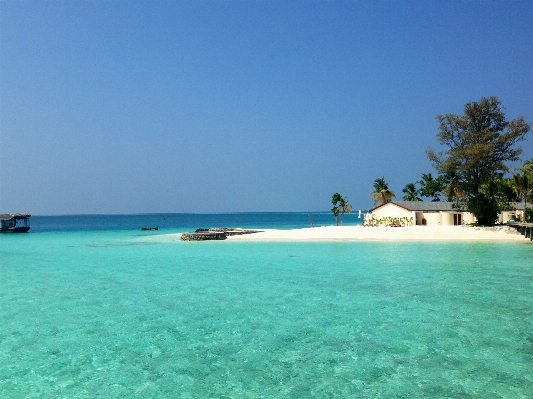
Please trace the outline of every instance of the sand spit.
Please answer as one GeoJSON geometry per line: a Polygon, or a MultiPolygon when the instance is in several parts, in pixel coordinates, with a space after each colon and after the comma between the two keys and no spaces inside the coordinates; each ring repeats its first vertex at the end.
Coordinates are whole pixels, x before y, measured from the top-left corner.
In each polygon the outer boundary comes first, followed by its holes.
{"type": "Polygon", "coordinates": [[[267,229],[261,232],[248,235],[234,236],[228,237],[226,241],[357,241],[476,241],[531,242],[513,228],[505,226],[487,227],[453,226],[420,226],[398,227],[374,227],[352,226],[324,226],[320,227],[284,230],[267,229]]]}

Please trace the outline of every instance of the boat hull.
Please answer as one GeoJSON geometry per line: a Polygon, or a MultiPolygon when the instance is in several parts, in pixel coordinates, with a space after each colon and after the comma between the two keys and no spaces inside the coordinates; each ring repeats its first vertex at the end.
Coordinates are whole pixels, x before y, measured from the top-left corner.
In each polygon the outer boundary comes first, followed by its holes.
{"type": "Polygon", "coordinates": [[[24,226],[19,226],[21,227],[7,228],[0,229],[0,233],[25,233],[29,231],[30,229],[30,227],[24,226]]]}

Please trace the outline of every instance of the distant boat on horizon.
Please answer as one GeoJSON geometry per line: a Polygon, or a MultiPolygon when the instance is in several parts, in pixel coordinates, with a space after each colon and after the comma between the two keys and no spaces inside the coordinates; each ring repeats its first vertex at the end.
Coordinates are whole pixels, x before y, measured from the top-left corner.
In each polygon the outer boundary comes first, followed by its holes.
{"type": "Polygon", "coordinates": [[[0,214],[0,233],[24,233],[30,230],[29,222],[30,214],[0,214]]]}

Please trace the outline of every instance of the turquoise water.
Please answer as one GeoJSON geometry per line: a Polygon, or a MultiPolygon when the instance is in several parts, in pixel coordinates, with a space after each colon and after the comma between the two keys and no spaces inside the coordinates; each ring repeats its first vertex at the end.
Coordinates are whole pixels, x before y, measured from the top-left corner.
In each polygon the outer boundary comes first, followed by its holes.
{"type": "Polygon", "coordinates": [[[394,398],[531,398],[533,394],[533,245],[505,243],[317,243],[179,242],[164,236],[131,230],[46,231],[0,237],[0,398],[394,398]]]}

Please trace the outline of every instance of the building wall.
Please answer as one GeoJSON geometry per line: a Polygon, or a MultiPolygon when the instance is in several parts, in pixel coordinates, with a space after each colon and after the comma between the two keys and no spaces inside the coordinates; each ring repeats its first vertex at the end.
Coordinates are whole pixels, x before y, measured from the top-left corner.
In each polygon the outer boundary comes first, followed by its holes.
{"type": "Polygon", "coordinates": [[[466,224],[473,223],[475,218],[472,213],[466,212],[460,212],[454,211],[450,212],[446,211],[439,212],[416,212],[416,225],[423,225],[423,219],[426,219],[426,225],[431,226],[454,226],[454,215],[461,214],[461,220],[462,224],[466,224]]]}
{"type": "Polygon", "coordinates": [[[516,211],[505,211],[501,213],[499,217],[499,222],[501,223],[505,223],[509,221],[510,220],[515,220],[516,216],[516,211]]]}
{"type": "Polygon", "coordinates": [[[423,225],[423,219],[426,219],[426,225],[433,226],[454,226],[454,215],[461,212],[450,212],[446,211],[436,212],[424,212],[420,211],[416,213],[416,225],[423,225]]]}
{"type": "MultiPolygon", "coordinates": [[[[475,223],[477,221],[473,214],[469,212],[447,211],[434,212],[410,211],[391,203],[385,205],[374,211],[368,217],[376,219],[382,219],[386,217],[401,218],[413,218],[414,224],[419,225],[423,225],[423,219],[425,219],[428,226],[454,226],[454,214],[461,214],[462,225],[475,223]]],[[[512,218],[523,218],[523,211],[519,210],[507,212],[502,212],[499,217],[499,223],[505,223],[512,218]]],[[[364,218],[368,218],[366,214],[364,218]]]]}
{"type": "Polygon", "coordinates": [[[426,225],[429,226],[441,226],[442,224],[442,214],[439,212],[424,212],[424,217],[426,220],[426,225]]]}
{"type": "Polygon", "coordinates": [[[372,212],[373,218],[377,219],[381,219],[387,217],[391,217],[398,218],[407,217],[409,218],[414,216],[412,212],[403,208],[397,206],[393,204],[387,204],[372,212]]]}
{"type": "MultiPolygon", "coordinates": [[[[443,213],[439,212],[423,212],[419,211],[421,212],[416,212],[416,224],[419,225],[435,226],[439,226],[443,225],[443,213]],[[424,222],[425,219],[425,224],[424,222]]],[[[452,226],[453,224],[453,214],[452,216],[452,226]]]]}
{"type": "Polygon", "coordinates": [[[442,225],[445,226],[453,226],[454,224],[454,214],[456,214],[456,212],[441,212],[442,221],[442,225]]]}
{"type": "Polygon", "coordinates": [[[462,223],[465,224],[470,224],[475,222],[476,220],[473,214],[469,212],[462,212],[463,219],[462,223]]]}
{"type": "Polygon", "coordinates": [[[413,211],[411,212],[410,213],[409,219],[410,218],[412,218],[412,225],[416,225],[416,213],[417,212],[413,211]]]}

